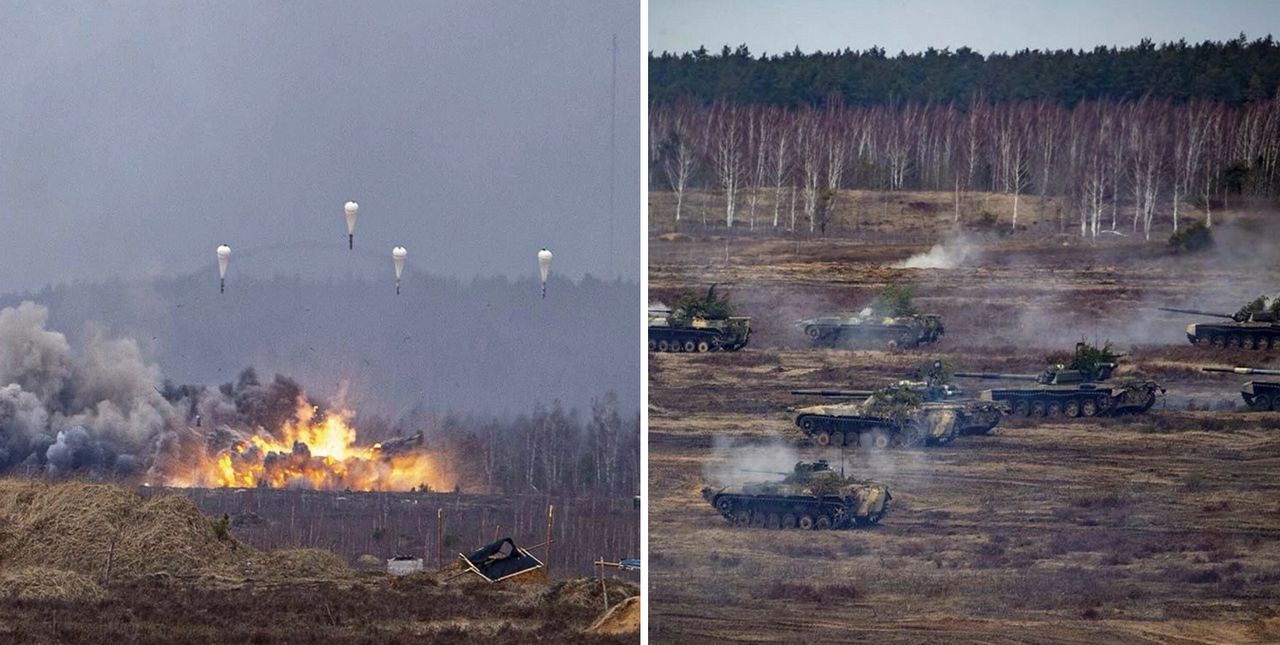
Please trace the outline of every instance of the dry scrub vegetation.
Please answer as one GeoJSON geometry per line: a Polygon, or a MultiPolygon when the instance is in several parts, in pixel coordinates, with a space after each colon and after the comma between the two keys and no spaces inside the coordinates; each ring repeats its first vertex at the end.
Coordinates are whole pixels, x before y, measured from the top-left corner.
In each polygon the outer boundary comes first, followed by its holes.
{"type": "MultiPolygon", "coordinates": [[[[757,332],[746,350],[731,354],[650,354],[650,506],[651,636],[686,643],[723,639],[792,639],[894,642],[1272,642],[1280,637],[1280,499],[1274,475],[1280,463],[1280,415],[1244,411],[1238,393],[1245,377],[1202,374],[1196,365],[1280,365],[1277,352],[1192,348],[1182,332],[1188,317],[1153,311],[1159,305],[1217,308],[1277,290],[1274,266],[1218,254],[1181,257],[1158,246],[1117,239],[1091,246],[1045,234],[980,237],[970,258],[951,269],[898,269],[888,266],[931,247],[934,236],[883,244],[874,237],[795,241],[766,236],[729,238],[729,262],[724,261],[725,238],[670,236],[651,239],[651,280],[657,299],[716,281],[731,291],[757,332]],[[873,454],[844,450],[846,470],[890,485],[895,505],[881,526],[870,530],[824,533],[731,528],[697,493],[712,475],[730,468],[736,454],[777,454],[769,469],[788,469],[795,459],[842,459],[839,449],[819,449],[793,428],[784,410],[813,402],[788,394],[797,387],[867,388],[887,384],[935,357],[975,371],[1036,372],[1048,357],[1080,340],[1113,340],[1128,355],[1118,377],[1152,377],[1170,388],[1168,397],[1146,415],[1094,420],[1005,420],[992,436],[963,436],[949,446],[873,454]],[[947,333],[939,345],[909,350],[810,348],[789,323],[825,311],[860,308],[885,284],[913,284],[918,306],[946,317],[947,333]]],[[[968,382],[961,385],[976,392],[992,382],[968,382]]]]}
{"type": "MultiPolygon", "coordinates": [[[[70,482],[54,484],[0,480],[0,642],[168,643],[373,642],[520,643],[532,640],[596,642],[635,642],[638,628],[584,633],[603,611],[599,580],[581,579],[490,585],[468,575],[450,580],[446,574],[424,573],[397,579],[378,572],[356,573],[336,554],[316,549],[260,551],[242,543],[179,494],[146,498],[115,486],[70,482]]],[[[610,600],[617,604],[639,592],[635,584],[609,580],[610,600]]]]}

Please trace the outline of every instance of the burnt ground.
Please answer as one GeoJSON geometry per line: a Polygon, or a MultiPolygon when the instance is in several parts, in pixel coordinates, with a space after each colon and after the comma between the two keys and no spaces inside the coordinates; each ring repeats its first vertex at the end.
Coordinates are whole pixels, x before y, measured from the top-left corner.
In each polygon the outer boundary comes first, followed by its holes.
{"type": "Polygon", "coordinates": [[[1280,352],[1194,348],[1185,341],[1184,324],[1207,321],[1153,310],[1157,305],[1221,307],[1276,289],[1276,267],[1229,261],[1231,247],[1196,256],[1173,255],[1162,243],[1114,238],[1092,245],[1058,237],[990,236],[971,240],[975,252],[954,269],[897,269],[890,266],[934,244],[870,239],[804,240],[683,234],[650,239],[650,281],[654,300],[668,299],[683,289],[718,282],[730,289],[757,331],[749,347],[732,355],[651,354],[649,423],[650,635],[660,642],[874,639],[887,642],[1119,642],[1236,643],[1280,640],[1280,438],[1280,414],[1244,411],[1237,390],[1246,377],[1200,373],[1197,365],[1278,366],[1280,352]],[[697,493],[742,461],[786,469],[796,458],[842,460],[840,448],[820,449],[791,426],[784,409],[808,403],[787,394],[792,387],[866,387],[889,382],[936,356],[971,370],[1029,372],[1079,339],[1113,341],[1129,355],[1118,379],[1143,374],[1169,387],[1168,397],[1145,415],[1095,420],[1005,420],[992,436],[963,436],[949,446],[871,453],[843,449],[846,471],[890,485],[895,505],[881,526],[867,530],[822,533],[731,528],[697,493]],[[809,347],[789,323],[826,310],[860,308],[884,285],[913,284],[920,307],[946,316],[947,334],[937,346],[897,351],[809,347]]]}

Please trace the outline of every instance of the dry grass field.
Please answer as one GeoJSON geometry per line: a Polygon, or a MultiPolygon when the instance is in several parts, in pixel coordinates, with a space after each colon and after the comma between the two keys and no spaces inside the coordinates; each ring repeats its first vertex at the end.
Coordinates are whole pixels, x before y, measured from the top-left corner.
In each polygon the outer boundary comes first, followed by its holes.
{"type": "Polygon", "coordinates": [[[542,570],[490,585],[457,564],[396,578],[382,572],[380,559],[357,571],[342,557],[321,549],[260,550],[236,538],[235,529],[205,516],[186,496],[160,493],[144,496],[116,486],[70,481],[55,483],[0,479],[0,643],[400,643],[421,642],[498,644],[534,642],[635,643],[639,635],[635,609],[604,619],[604,590],[614,606],[639,593],[638,585],[609,575],[605,589],[598,578],[549,577],[542,570]]]}
{"type": "MultiPolygon", "coordinates": [[[[1185,342],[1184,325],[1207,320],[1155,311],[1156,305],[1233,308],[1259,294],[1277,292],[1276,239],[1248,232],[1274,230],[1275,216],[1253,211],[1220,215],[1216,249],[1191,256],[1172,253],[1161,241],[1107,235],[1093,244],[1053,232],[992,233],[970,222],[957,233],[942,212],[912,217],[909,237],[890,230],[813,239],[694,230],[673,234],[655,221],[650,246],[651,299],[668,302],[685,289],[721,283],[754,321],[751,345],[736,354],[650,354],[650,634],[657,642],[770,641],[985,642],[1247,643],[1280,641],[1280,413],[1244,411],[1237,391],[1246,377],[1200,373],[1199,365],[1280,366],[1277,352],[1201,349],[1185,342]],[[991,436],[964,436],[947,446],[868,453],[851,448],[818,448],[790,424],[785,409],[814,402],[789,395],[792,387],[866,387],[889,383],[932,358],[946,358],[965,370],[1033,372],[1079,340],[1110,341],[1129,354],[1117,379],[1140,374],[1163,382],[1169,394],[1145,415],[1106,419],[1005,420],[991,436]],[[742,465],[787,470],[796,459],[842,460],[847,472],[887,483],[895,504],[881,525],[868,531],[811,532],[731,528],[698,494],[699,488],[742,465]],[[948,333],[938,345],[906,350],[811,348],[791,322],[831,310],[859,309],[888,284],[912,285],[920,308],[944,315],[948,333]],[[894,268],[943,239],[955,267],[894,268]]],[[[928,201],[928,197],[894,196],[899,202],[928,201]]],[[[972,391],[991,384],[962,384],[972,391]]]]}

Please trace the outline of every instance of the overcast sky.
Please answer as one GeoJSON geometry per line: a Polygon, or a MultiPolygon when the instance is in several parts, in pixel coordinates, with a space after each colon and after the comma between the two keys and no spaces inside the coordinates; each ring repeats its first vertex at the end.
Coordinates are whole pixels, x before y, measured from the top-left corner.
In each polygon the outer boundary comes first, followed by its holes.
{"type": "MultiPolygon", "coordinates": [[[[350,198],[361,202],[356,245],[389,257],[392,244],[406,245],[416,266],[446,275],[536,276],[536,251],[545,245],[555,251],[555,271],[570,277],[615,275],[639,280],[639,7],[628,1],[493,2],[426,0],[385,1],[47,2],[0,0],[0,84],[0,216],[3,220],[0,292],[103,277],[134,278],[212,270],[215,245],[225,241],[233,247],[233,267],[240,253],[274,245],[347,244],[341,205],[350,198]],[[609,217],[611,37],[618,34],[616,193],[612,240],[609,217]]],[[[309,268],[291,265],[275,272],[309,274],[309,268]]]]}
{"type": "Polygon", "coordinates": [[[1093,48],[1098,45],[1132,45],[1147,37],[1157,42],[1184,39],[1190,42],[1231,39],[1244,32],[1251,38],[1272,34],[1280,37],[1280,2],[1269,0],[1054,0],[1043,1],[981,0],[650,0],[649,49],[656,53],[689,51],[704,45],[714,51],[725,45],[747,44],[754,54],[787,52],[798,46],[805,52],[882,47],[892,54],[936,48],[968,46],[982,53],[1031,49],[1093,48]]]}

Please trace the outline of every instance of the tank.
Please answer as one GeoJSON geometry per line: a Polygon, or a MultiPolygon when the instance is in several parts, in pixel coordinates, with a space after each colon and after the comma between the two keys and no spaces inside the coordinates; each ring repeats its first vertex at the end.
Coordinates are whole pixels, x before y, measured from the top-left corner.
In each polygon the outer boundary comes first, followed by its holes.
{"type": "Polygon", "coordinates": [[[724,517],[735,526],[780,529],[822,530],[867,527],[879,523],[888,512],[891,498],[888,487],[880,483],[846,477],[832,470],[825,460],[814,462],[798,462],[791,473],[766,473],[782,476],[780,480],[723,488],[702,488],[701,495],[724,517]]]}
{"type": "Polygon", "coordinates": [[[700,316],[682,316],[667,309],[650,309],[648,319],[648,351],[682,352],[736,351],[746,346],[751,334],[749,317],[733,316],[720,319],[707,318],[700,316]]]}
{"type": "Polygon", "coordinates": [[[837,446],[852,445],[873,449],[884,449],[897,446],[945,445],[961,434],[989,433],[999,422],[1005,412],[1004,405],[998,402],[978,400],[950,400],[927,387],[922,390],[919,383],[901,382],[897,385],[874,391],[846,390],[792,390],[798,395],[856,398],[866,393],[865,398],[832,404],[802,407],[792,411],[795,425],[820,446],[833,445],[837,446]]]}
{"type": "MultiPolygon", "coordinates": [[[[1249,407],[1260,411],[1275,410],[1280,411],[1280,380],[1272,381],[1248,381],[1242,386],[1241,391],[1242,398],[1249,407]]],[[[1280,370],[1238,367],[1225,368],[1215,367],[1200,368],[1207,372],[1218,372],[1251,375],[1280,376],[1280,370]]]]}
{"type": "Polygon", "coordinates": [[[1026,381],[1026,386],[984,390],[978,396],[982,400],[1006,403],[1010,413],[1017,416],[1050,417],[1063,416],[1074,417],[1112,416],[1145,412],[1155,403],[1157,395],[1165,393],[1165,388],[1155,381],[1132,379],[1116,383],[1108,383],[1116,366],[1116,362],[1095,360],[1100,355],[1116,359],[1123,355],[1111,353],[1109,347],[1099,350],[1082,343],[1077,345],[1075,358],[1070,365],[1058,364],[1050,367],[1040,374],[1016,374],[973,372],[955,372],[956,377],[992,380],[1026,381]]]}
{"type": "Polygon", "coordinates": [[[814,344],[827,346],[842,344],[867,345],[881,345],[889,347],[915,347],[922,344],[937,342],[945,330],[940,316],[933,314],[914,314],[906,316],[877,316],[868,308],[857,314],[843,314],[820,316],[794,322],[814,344]]]}
{"type": "Polygon", "coordinates": [[[1233,314],[1218,313],[1187,309],[1161,308],[1158,310],[1223,319],[1230,322],[1187,324],[1186,334],[1190,344],[1216,347],[1234,347],[1250,349],[1263,349],[1280,350],[1280,318],[1274,308],[1255,307],[1257,300],[1233,314]]]}

